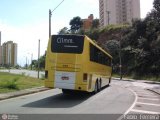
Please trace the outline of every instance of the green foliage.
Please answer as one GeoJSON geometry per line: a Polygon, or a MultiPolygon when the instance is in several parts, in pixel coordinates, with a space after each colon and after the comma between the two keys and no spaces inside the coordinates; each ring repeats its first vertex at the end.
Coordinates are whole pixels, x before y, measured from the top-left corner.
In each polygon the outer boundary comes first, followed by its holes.
{"type": "Polygon", "coordinates": [[[99,26],[99,19],[94,19],[92,23],[92,29],[97,29],[99,26]]]}
{"type": "Polygon", "coordinates": [[[0,93],[10,92],[24,89],[35,87],[43,86],[44,84],[45,83],[41,80],[35,78],[23,76],[22,75],[18,75],[6,73],[1,73],[0,71],[0,93]]]}
{"type": "Polygon", "coordinates": [[[154,3],[153,3],[155,10],[160,12],[160,1],[158,0],[154,0],[154,3]]]}
{"type": "Polygon", "coordinates": [[[78,17],[75,17],[71,20],[69,24],[70,24],[71,28],[70,27],[71,33],[75,33],[82,27],[83,23],[80,17],[76,16],[78,17]]]}
{"type": "Polygon", "coordinates": [[[58,33],[59,34],[69,34],[69,31],[67,27],[65,27],[61,29],[58,33]]]}
{"type": "Polygon", "coordinates": [[[85,32],[85,36],[86,35],[92,39],[92,40],[96,40],[97,41],[99,37],[100,33],[99,29],[90,29],[90,30],[85,32]]]}
{"type": "MultiPolygon", "coordinates": [[[[45,61],[46,55],[43,55],[42,57],[41,55],[39,59],[40,69],[44,69],[45,67],[45,61]]],[[[32,60],[32,67],[35,69],[39,68],[38,67],[38,61],[36,60],[32,60]]]]}
{"type": "Polygon", "coordinates": [[[17,85],[17,83],[16,83],[19,78],[14,78],[13,80],[7,81],[7,83],[5,85],[6,88],[13,89],[19,89],[17,85]]]}
{"type": "Polygon", "coordinates": [[[19,80],[19,77],[17,77],[12,79],[6,80],[4,78],[4,83],[3,81],[0,85],[0,88],[15,89],[19,90],[17,89],[19,89],[16,82],[19,80]]]}

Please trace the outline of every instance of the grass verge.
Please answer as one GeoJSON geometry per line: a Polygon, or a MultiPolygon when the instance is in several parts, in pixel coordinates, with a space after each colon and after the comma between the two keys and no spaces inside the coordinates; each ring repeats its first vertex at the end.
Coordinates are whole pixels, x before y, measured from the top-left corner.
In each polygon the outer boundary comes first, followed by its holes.
{"type": "Polygon", "coordinates": [[[23,75],[25,74],[20,75],[12,74],[8,73],[0,72],[0,93],[5,93],[10,92],[17,91],[30,88],[42,86],[44,85],[44,81],[40,79],[30,77],[28,76],[23,75]]]}

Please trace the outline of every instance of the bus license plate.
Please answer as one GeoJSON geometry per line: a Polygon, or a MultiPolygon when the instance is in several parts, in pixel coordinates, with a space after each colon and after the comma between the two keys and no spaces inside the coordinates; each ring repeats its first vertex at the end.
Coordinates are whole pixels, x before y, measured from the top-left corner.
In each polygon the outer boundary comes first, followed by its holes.
{"type": "Polygon", "coordinates": [[[62,75],[61,80],[69,80],[69,77],[67,76],[63,76],[62,75]]]}

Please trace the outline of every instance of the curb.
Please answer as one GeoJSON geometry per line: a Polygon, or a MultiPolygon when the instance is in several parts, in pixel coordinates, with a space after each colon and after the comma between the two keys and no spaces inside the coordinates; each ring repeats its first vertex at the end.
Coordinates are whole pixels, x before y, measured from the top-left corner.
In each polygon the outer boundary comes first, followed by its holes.
{"type": "Polygon", "coordinates": [[[160,84],[160,82],[155,81],[141,80],[131,79],[123,78],[123,79],[112,77],[113,80],[125,81],[136,82],[140,82],[150,84],[160,84]]]}
{"type": "Polygon", "coordinates": [[[160,92],[157,91],[152,89],[146,89],[148,90],[155,93],[160,95],[160,92]]]}
{"type": "Polygon", "coordinates": [[[39,87],[37,88],[33,88],[20,91],[9,93],[4,94],[6,93],[2,94],[1,93],[0,100],[0,101],[3,100],[17,97],[25,95],[27,95],[40,92],[49,90],[51,89],[43,87],[39,87]]]}

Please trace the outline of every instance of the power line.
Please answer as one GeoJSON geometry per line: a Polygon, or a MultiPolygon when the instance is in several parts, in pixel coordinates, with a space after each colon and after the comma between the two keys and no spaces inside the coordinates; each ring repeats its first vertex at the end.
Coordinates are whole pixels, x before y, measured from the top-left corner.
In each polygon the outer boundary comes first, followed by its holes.
{"type": "Polygon", "coordinates": [[[64,1],[65,0],[62,0],[61,3],[58,4],[57,7],[54,8],[51,12],[51,13],[57,9],[64,1]]]}

